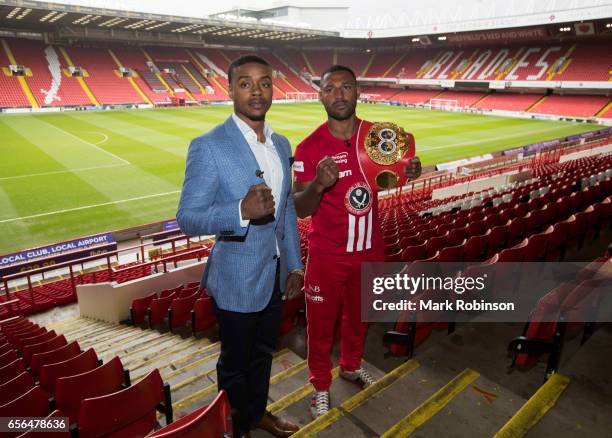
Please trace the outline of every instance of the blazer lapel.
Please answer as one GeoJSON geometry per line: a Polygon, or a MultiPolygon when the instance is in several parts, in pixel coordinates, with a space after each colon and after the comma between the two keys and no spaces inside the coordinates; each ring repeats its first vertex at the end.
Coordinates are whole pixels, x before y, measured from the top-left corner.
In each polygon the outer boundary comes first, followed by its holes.
{"type": "Polygon", "coordinates": [[[234,153],[242,164],[242,168],[246,171],[246,178],[251,186],[261,183],[261,179],[257,177],[255,173],[259,168],[257,161],[248,143],[235,123],[230,116],[224,124],[227,133],[230,140],[230,147],[234,150],[229,153],[234,153]]]}

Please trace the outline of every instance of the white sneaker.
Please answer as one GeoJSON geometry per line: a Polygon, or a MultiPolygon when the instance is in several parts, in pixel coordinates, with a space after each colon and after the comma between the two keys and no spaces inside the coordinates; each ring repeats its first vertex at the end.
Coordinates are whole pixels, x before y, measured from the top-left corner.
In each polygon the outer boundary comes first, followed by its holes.
{"type": "Polygon", "coordinates": [[[375,383],[376,381],[364,368],[359,368],[354,371],[346,371],[341,369],[340,373],[340,377],[351,382],[356,384],[363,389],[375,383]]]}
{"type": "Polygon", "coordinates": [[[315,419],[322,415],[326,414],[330,408],[330,395],[329,391],[317,391],[311,396],[310,403],[310,409],[312,418],[315,419]]]}

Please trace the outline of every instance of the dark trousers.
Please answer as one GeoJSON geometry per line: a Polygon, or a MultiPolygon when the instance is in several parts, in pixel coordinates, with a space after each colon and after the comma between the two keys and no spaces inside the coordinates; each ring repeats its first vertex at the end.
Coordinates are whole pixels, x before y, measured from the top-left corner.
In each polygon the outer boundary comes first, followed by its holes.
{"type": "Polygon", "coordinates": [[[234,425],[234,435],[249,431],[264,415],[267,402],[272,360],[272,356],[278,340],[282,310],[281,292],[279,286],[279,269],[277,264],[275,285],[271,300],[262,311],[251,313],[241,313],[219,309],[213,299],[213,308],[218,322],[221,351],[217,366],[218,388],[226,391],[229,397],[234,425]]]}

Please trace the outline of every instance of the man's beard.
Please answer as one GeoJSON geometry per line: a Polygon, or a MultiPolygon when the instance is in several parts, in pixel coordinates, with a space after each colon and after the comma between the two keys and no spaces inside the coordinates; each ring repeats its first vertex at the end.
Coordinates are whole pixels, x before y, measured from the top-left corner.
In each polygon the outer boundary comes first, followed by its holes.
{"type": "Polygon", "coordinates": [[[334,110],[333,107],[325,108],[328,117],[332,118],[338,121],[342,121],[347,120],[354,116],[356,108],[356,103],[351,106],[344,112],[339,112],[334,110]]]}

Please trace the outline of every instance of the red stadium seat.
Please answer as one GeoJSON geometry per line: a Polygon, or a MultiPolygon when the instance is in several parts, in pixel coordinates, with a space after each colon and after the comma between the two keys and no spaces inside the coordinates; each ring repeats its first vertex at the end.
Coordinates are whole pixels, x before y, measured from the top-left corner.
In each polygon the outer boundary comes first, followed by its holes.
{"type": "Polygon", "coordinates": [[[171,424],[166,426],[148,436],[152,438],[199,438],[207,436],[216,437],[229,436],[232,432],[231,409],[226,392],[222,390],[209,405],[197,409],[171,424]]]}
{"type": "Polygon", "coordinates": [[[505,247],[508,241],[509,225],[503,225],[492,228],[489,236],[488,247],[488,253],[487,257],[492,257],[496,253],[502,248],[505,247]]]}
{"type": "Polygon", "coordinates": [[[12,350],[12,349],[1,355],[0,356],[0,368],[1,368],[18,359],[19,359],[15,351],[16,350],[12,350]]]}
{"type": "Polygon", "coordinates": [[[30,367],[33,375],[38,376],[43,365],[65,361],[74,357],[81,353],[80,347],[77,341],[72,341],[72,342],[54,350],[42,353],[33,354],[30,363],[30,367]]]}
{"type": "Polygon", "coordinates": [[[549,237],[548,242],[546,253],[546,261],[559,261],[563,257],[565,249],[565,244],[569,230],[569,225],[566,221],[556,223],[553,227],[553,231],[549,237]]]}
{"type": "Polygon", "coordinates": [[[527,235],[535,233],[541,230],[544,223],[544,213],[540,209],[534,210],[529,212],[525,217],[526,221],[527,221],[526,226],[526,233],[527,235]]]}
{"type": "Polygon", "coordinates": [[[157,424],[156,413],[156,407],[165,400],[165,408],[171,408],[168,397],[165,397],[164,386],[159,371],[155,369],[136,384],[123,390],[107,395],[86,399],[81,402],[78,423],[80,438],[90,438],[106,436],[134,436],[145,436],[154,430],[157,424]]]}
{"type": "Polygon", "coordinates": [[[426,247],[426,243],[421,243],[423,244],[412,246],[406,247],[402,254],[402,261],[409,262],[422,259],[426,257],[427,253],[426,247]]]}
{"type": "Polygon", "coordinates": [[[448,234],[447,243],[450,246],[455,246],[460,244],[468,235],[468,226],[462,226],[464,227],[459,227],[451,229],[448,234]]]}
{"type": "Polygon", "coordinates": [[[0,384],[6,383],[16,377],[23,372],[27,370],[24,362],[20,359],[17,359],[12,362],[1,368],[0,369],[0,384]]]}
{"type": "Polygon", "coordinates": [[[173,293],[162,298],[154,299],[151,302],[148,310],[149,326],[151,329],[162,323],[167,314],[168,309],[174,298],[176,298],[176,294],[174,291],[173,293]]]}
{"type": "Polygon", "coordinates": [[[36,385],[33,378],[28,372],[23,372],[0,386],[0,406],[6,404],[22,395],[36,385]]]}
{"type": "Polygon", "coordinates": [[[24,347],[22,352],[24,360],[29,364],[31,360],[32,355],[36,353],[41,353],[51,351],[56,349],[67,344],[67,342],[64,335],[56,336],[56,337],[41,343],[28,345],[24,347]]]}
{"type": "Polygon", "coordinates": [[[549,226],[544,232],[531,235],[528,239],[528,243],[525,248],[524,255],[524,262],[535,262],[544,261],[546,254],[549,240],[551,235],[553,234],[554,228],[553,226],[549,226]]]}
{"type": "Polygon", "coordinates": [[[525,238],[526,234],[527,226],[527,218],[517,216],[513,219],[509,225],[509,230],[507,246],[512,246],[521,241],[525,238]]]}
{"type": "Polygon", "coordinates": [[[548,225],[553,225],[556,221],[558,216],[556,204],[554,203],[548,203],[543,207],[541,211],[542,211],[544,219],[543,220],[543,226],[548,225]]]}
{"type": "Polygon", "coordinates": [[[437,258],[438,262],[462,262],[464,258],[465,247],[466,239],[461,244],[454,246],[448,246],[441,249],[437,258]]]}
{"type": "Polygon", "coordinates": [[[65,361],[56,363],[43,365],[40,370],[40,384],[44,389],[50,393],[54,393],[57,379],[64,377],[82,373],[93,369],[99,366],[98,359],[94,349],[90,348],[79,355],[65,361]]]}
{"type": "Polygon", "coordinates": [[[522,262],[524,257],[525,249],[528,244],[528,239],[524,239],[524,240],[520,242],[513,247],[502,250],[499,254],[499,262],[522,262]]]}
{"type": "Polygon", "coordinates": [[[487,231],[487,227],[484,220],[479,220],[471,222],[468,224],[467,233],[469,235],[464,237],[469,237],[483,234],[487,231]]]}
{"type": "Polygon", "coordinates": [[[468,262],[474,262],[483,260],[486,256],[489,237],[491,233],[491,230],[488,230],[485,234],[481,235],[476,235],[468,238],[465,247],[464,261],[468,262]]]}
{"type": "Polygon", "coordinates": [[[19,340],[26,338],[37,336],[41,335],[47,332],[47,329],[43,327],[31,327],[21,331],[15,332],[8,335],[7,336],[8,341],[16,347],[19,340]]]}
{"type": "Polygon", "coordinates": [[[199,290],[195,290],[191,295],[183,298],[175,298],[170,305],[168,312],[168,324],[171,331],[176,328],[184,326],[189,321],[194,304],[200,295],[199,290]]]}
{"type": "Polygon", "coordinates": [[[57,379],[54,392],[56,407],[66,413],[69,418],[71,424],[78,420],[81,401],[87,398],[102,396],[113,393],[128,386],[129,381],[119,357],[115,357],[107,363],[96,368],[85,372],[63,377],[57,379]]]}
{"type": "Polygon", "coordinates": [[[149,308],[151,301],[157,297],[157,293],[153,293],[145,297],[139,298],[132,301],[132,304],[130,308],[130,318],[133,325],[138,325],[143,323],[147,314],[147,309],[149,308]]]}
{"type": "Polygon", "coordinates": [[[25,346],[45,342],[54,338],[57,336],[56,331],[52,330],[36,336],[25,338],[17,339],[15,345],[18,350],[22,351],[25,346]]]}
{"type": "Polygon", "coordinates": [[[3,355],[10,351],[15,351],[15,349],[13,345],[9,342],[5,342],[7,343],[0,345],[0,355],[3,355]]]}
{"type": "Polygon", "coordinates": [[[4,405],[0,406],[0,417],[46,417],[49,413],[49,407],[48,394],[39,386],[35,386],[17,398],[4,405]]]}
{"type": "Polygon", "coordinates": [[[198,298],[194,304],[192,312],[192,328],[194,335],[199,332],[213,327],[216,323],[216,319],[212,307],[212,299],[207,296],[202,298],[198,298]]]}
{"type": "Polygon", "coordinates": [[[447,243],[448,238],[446,234],[441,236],[430,237],[426,244],[427,256],[430,257],[438,252],[443,248],[444,248],[447,243]]]}

